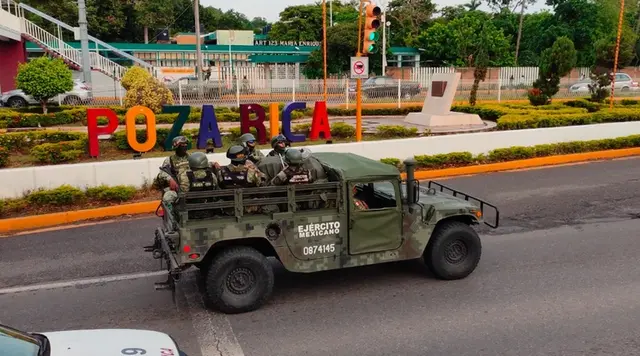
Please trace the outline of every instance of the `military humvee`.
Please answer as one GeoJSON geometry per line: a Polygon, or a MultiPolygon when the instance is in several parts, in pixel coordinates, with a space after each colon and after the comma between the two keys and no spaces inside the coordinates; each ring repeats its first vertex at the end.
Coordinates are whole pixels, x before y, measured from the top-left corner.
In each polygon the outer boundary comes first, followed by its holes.
{"type": "MultiPolygon", "coordinates": [[[[240,313],[257,309],[269,299],[274,285],[274,273],[266,257],[276,257],[288,271],[306,273],[406,260],[416,260],[425,265],[437,278],[451,280],[464,278],[475,270],[481,255],[481,241],[472,226],[484,223],[493,228],[498,228],[499,212],[495,206],[432,181],[423,189],[414,177],[414,159],[406,160],[407,182],[402,182],[400,172],[396,167],[350,153],[312,153],[308,159],[321,169],[316,182],[307,184],[180,193],[178,202],[171,208],[163,205],[163,225],[156,229],[154,245],[145,247],[157,259],[165,259],[169,275],[166,283],[156,283],[156,289],[174,289],[182,271],[194,265],[199,268],[203,275],[205,298],[208,304],[225,313],[240,313]],[[495,223],[491,224],[484,219],[484,207],[495,209],[495,223]],[[353,196],[367,203],[368,209],[356,209],[353,196]],[[269,206],[277,209],[254,209],[269,206]]],[[[280,169],[264,169],[270,177],[280,169]]]]}

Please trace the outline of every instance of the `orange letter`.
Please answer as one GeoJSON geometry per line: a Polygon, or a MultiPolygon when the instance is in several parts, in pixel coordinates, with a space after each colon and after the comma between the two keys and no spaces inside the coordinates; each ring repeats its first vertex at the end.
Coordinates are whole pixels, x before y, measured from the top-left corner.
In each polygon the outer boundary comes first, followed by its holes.
{"type": "Polygon", "coordinates": [[[156,128],[155,115],[149,108],[142,106],[134,106],[127,111],[125,118],[127,140],[132,149],[138,152],[147,152],[153,149],[156,143],[157,137],[156,128]],[[144,115],[146,120],[147,140],[142,144],[138,142],[135,124],[135,118],[140,114],[144,115]]]}
{"type": "Polygon", "coordinates": [[[271,136],[270,139],[278,135],[280,130],[279,129],[279,107],[278,103],[271,103],[269,107],[270,107],[270,132],[271,136]]]}

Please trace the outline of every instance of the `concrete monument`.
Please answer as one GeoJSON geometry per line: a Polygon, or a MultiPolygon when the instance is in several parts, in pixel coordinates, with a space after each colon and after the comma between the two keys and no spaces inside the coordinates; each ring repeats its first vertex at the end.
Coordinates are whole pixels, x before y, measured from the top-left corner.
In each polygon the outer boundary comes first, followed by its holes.
{"type": "Polygon", "coordinates": [[[471,129],[484,127],[485,125],[479,115],[455,112],[450,111],[461,76],[460,72],[454,73],[437,73],[432,76],[432,81],[423,105],[422,111],[410,113],[405,117],[404,122],[408,124],[438,128],[450,127],[471,129]]]}

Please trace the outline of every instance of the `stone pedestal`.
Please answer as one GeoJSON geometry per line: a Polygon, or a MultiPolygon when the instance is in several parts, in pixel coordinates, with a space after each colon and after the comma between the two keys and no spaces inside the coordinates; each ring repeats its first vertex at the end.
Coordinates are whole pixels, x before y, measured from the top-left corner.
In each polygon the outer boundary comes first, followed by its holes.
{"type": "Polygon", "coordinates": [[[404,123],[422,126],[435,127],[479,128],[485,126],[479,115],[455,112],[450,111],[461,76],[461,73],[438,73],[433,75],[431,85],[429,89],[421,112],[410,113],[405,117],[404,123]]]}

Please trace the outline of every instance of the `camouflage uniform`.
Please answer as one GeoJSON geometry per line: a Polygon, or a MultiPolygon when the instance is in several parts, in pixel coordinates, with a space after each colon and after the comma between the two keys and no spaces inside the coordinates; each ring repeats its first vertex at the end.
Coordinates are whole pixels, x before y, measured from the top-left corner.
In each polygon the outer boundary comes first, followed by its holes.
{"type": "MultiPolygon", "coordinates": [[[[240,145],[233,145],[227,152],[227,158],[231,159],[231,164],[223,167],[218,171],[218,178],[223,189],[229,189],[249,187],[257,187],[265,185],[266,178],[264,174],[258,170],[254,164],[248,165],[245,147],[240,145]]],[[[246,207],[246,212],[257,212],[259,207],[255,206],[246,207]]]]}
{"type": "Polygon", "coordinates": [[[164,185],[169,185],[169,187],[164,188],[163,200],[167,203],[174,202],[177,198],[176,187],[181,191],[186,191],[188,188],[188,179],[186,176],[186,171],[189,170],[189,154],[187,151],[187,139],[183,136],[178,136],[174,138],[172,144],[176,153],[165,159],[160,168],[160,171],[157,177],[158,181],[164,185]]]}
{"type": "Polygon", "coordinates": [[[257,164],[261,161],[260,160],[266,156],[260,150],[255,148],[256,144],[256,140],[254,136],[250,133],[246,133],[241,136],[238,141],[242,145],[247,149],[248,161],[257,164]]]}
{"type": "MultiPolygon", "coordinates": [[[[207,158],[205,154],[201,152],[196,152],[188,156],[187,163],[188,161],[189,166],[186,170],[182,170],[179,175],[180,185],[180,192],[199,191],[212,190],[217,189],[218,183],[217,177],[213,174],[207,158]]],[[[178,193],[172,190],[164,192],[163,202],[171,204],[178,200],[178,193]]]]}
{"type": "Polygon", "coordinates": [[[277,174],[271,181],[272,185],[298,184],[313,183],[313,178],[309,170],[303,166],[303,157],[301,152],[296,149],[289,149],[285,154],[285,161],[288,166],[277,174]]]}

